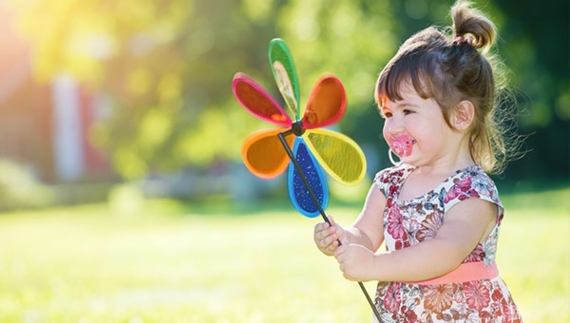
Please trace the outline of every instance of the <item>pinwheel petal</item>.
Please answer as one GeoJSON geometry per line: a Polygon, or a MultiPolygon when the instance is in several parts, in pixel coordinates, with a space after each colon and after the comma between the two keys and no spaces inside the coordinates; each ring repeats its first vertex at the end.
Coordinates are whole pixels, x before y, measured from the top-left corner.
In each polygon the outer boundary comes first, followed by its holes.
{"type": "Polygon", "coordinates": [[[358,145],[351,139],[343,134],[325,129],[312,129],[305,132],[304,137],[309,148],[321,165],[332,177],[341,182],[347,184],[356,184],[363,179],[366,169],[366,162],[364,154],[358,145]]]}
{"type": "MultiPolygon", "coordinates": [[[[244,162],[247,168],[256,176],[267,179],[274,178],[278,176],[285,171],[290,161],[288,156],[277,135],[282,129],[266,129],[252,133],[244,140],[241,151],[244,162]]],[[[294,137],[285,138],[291,148],[293,145],[294,137]]]]}
{"type": "Polygon", "coordinates": [[[232,86],[234,95],[244,108],[254,116],[262,120],[270,122],[277,125],[286,127],[290,126],[292,122],[290,117],[286,113],[277,103],[260,85],[243,73],[236,73],[232,82],[232,86]]]}
{"type": "Polygon", "coordinates": [[[335,123],[341,119],[346,109],[346,96],[344,88],[341,82],[337,77],[330,75],[324,75],[317,83],[311,92],[303,118],[303,126],[305,129],[309,129],[328,126],[335,123]]]}
{"type": "MultiPolygon", "coordinates": [[[[323,210],[327,207],[329,198],[328,188],[324,172],[308,149],[302,137],[296,137],[293,148],[293,153],[310,187],[323,210]]],[[[288,187],[290,199],[295,208],[302,214],[308,217],[315,217],[320,214],[319,209],[313,200],[301,176],[292,163],[291,163],[288,170],[288,187]]]]}
{"type": "Polygon", "coordinates": [[[293,117],[297,122],[300,118],[300,113],[299,106],[300,98],[299,83],[292,57],[288,48],[283,40],[278,38],[272,40],[269,45],[269,59],[272,71],[279,90],[282,95],[287,106],[292,113],[293,117]]]}

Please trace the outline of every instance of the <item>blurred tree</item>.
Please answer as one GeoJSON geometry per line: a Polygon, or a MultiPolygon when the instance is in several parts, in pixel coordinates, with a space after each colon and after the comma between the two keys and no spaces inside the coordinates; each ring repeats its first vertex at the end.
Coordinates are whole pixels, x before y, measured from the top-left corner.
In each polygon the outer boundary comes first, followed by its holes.
{"type": "Polygon", "coordinates": [[[520,127],[521,131],[531,134],[526,141],[528,152],[522,160],[512,163],[508,175],[514,179],[528,179],[532,177],[561,180],[567,184],[570,180],[570,46],[570,1],[564,1],[496,0],[496,6],[505,14],[500,36],[505,40],[500,43],[501,51],[506,63],[513,70],[513,85],[518,98],[518,103],[521,108],[520,127]]]}
{"type": "MultiPolygon", "coordinates": [[[[20,28],[33,41],[35,52],[35,68],[38,78],[46,81],[61,72],[69,73],[94,89],[108,95],[112,108],[108,118],[93,130],[93,139],[111,153],[116,169],[127,178],[143,176],[152,170],[174,169],[187,165],[206,165],[217,159],[237,159],[242,138],[254,128],[266,126],[240,110],[231,93],[230,84],[234,72],[242,71],[252,76],[273,93],[277,93],[267,61],[267,46],[271,38],[282,37],[292,50],[300,79],[303,105],[317,77],[325,71],[340,76],[347,90],[349,110],[340,127],[361,144],[385,151],[381,133],[382,122],[374,108],[372,95],[376,76],[404,39],[430,24],[450,25],[449,9],[454,1],[402,0],[379,1],[375,0],[315,1],[293,0],[150,0],[146,1],[124,0],[5,0],[21,14],[20,28]]],[[[527,176],[541,172],[555,172],[555,176],[568,175],[568,123],[570,100],[568,88],[568,2],[538,3],[507,0],[480,0],[475,3],[497,23],[501,39],[499,45],[500,53],[512,71],[516,91],[528,98],[519,100],[529,113],[520,119],[524,132],[537,132],[529,142],[530,149],[539,146],[540,154],[516,163],[513,176],[527,176]],[[552,154],[562,156],[556,160],[540,158],[552,154]]]]}
{"type": "Polygon", "coordinates": [[[326,2],[245,0],[240,2],[225,0],[210,1],[202,0],[187,1],[165,0],[140,1],[128,0],[115,1],[31,0],[9,2],[21,13],[20,28],[33,41],[35,52],[35,69],[38,79],[47,81],[60,72],[68,73],[94,89],[107,95],[112,108],[109,118],[94,129],[92,139],[111,152],[115,168],[126,178],[143,176],[153,169],[168,169],[188,165],[206,165],[217,158],[228,159],[237,158],[242,138],[259,123],[240,109],[234,109],[237,104],[231,95],[230,82],[234,72],[245,71],[276,94],[266,55],[269,39],[276,37],[285,38],[293,51],[305,97],[320,74],[326,71],[335,73],[345,82],[350,104],[356,113],[372,106],[372,91],[376,74],[395,47],[394,22],[386,3],[374,1],[340,1],[331,5],[326,2]]]}
{"type": "Polygon", "coordinates": [[[254,120],[239,110],[225,108],[235,102],[231,96],[231,79],[238,66],[256,75],[267,59],[265,54],[267,43],[275,33],[272,22],[254,22],[246,15],[254,5],[227,0],[208,1],[204,0],[186,1],[161,0],[143,1],[125,0],[115,1],[93,0],[32,0],[8,2],[20,14],[19,27],[32,41],[34,49],[34,69],[38,80],[48,81],[59,73],[68,73],[93,89],[106,95],[111,106],[109,117],[94,129],[91,139],[111,152],[113,164],[122,175],[128,178],[143,176],[152,170],[174,169],[188,164],[205,165],[217,158],[224,159],[235,158],[239,151],[241,140],[254,124],[254,120]]]}

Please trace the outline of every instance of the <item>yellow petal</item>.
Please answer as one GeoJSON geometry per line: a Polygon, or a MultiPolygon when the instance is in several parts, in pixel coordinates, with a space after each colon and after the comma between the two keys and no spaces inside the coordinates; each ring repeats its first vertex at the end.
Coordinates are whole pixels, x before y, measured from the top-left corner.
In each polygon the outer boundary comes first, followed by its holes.
{"type": "Polygon", "coordinates": [[[359,146],[351,139],[347,136],[343,134],[325,129],[312,129],[305,132],[304,137],[307,144],[323,168],[335,179],[346,184],[356,184],[362,180],[366,171],[366,162],[364,154],[359,146]]]}

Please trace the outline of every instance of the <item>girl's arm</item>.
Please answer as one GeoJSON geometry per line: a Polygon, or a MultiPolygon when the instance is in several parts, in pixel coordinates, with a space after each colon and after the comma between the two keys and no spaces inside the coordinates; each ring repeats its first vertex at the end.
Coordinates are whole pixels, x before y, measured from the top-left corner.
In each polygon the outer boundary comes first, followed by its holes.
{"type": "Polygon", "coordinates": [[[445,274],[455,269],[475,248],[479,242],[486,238],[496,223],[497,217],[497,205],[477,198],[472,198],[463,201],[452,207],[447,213],[443,224],[434,238],[401,250],[374,254],[356,245],[343,245],[334,252],[346,279],[364,281],[370,280],[411,282],[431,279],[445,274]]]}
{"type": "Polygon", "coordinates": [[[342,245],[356,244],[360,245],[373,252],[377,250],[383,241],[383,211],[387,200],[374,183],[370,189],[367,196],[361,213],[352,226],[344,228],[336,223],[331,215],[329,218],[331,225],[327,223],[320,223],[315,226],[314,235],[314,240],[318,248],[326,255],[333,255],[334,251],[339,247],[338,241],[341,241],[342,245]]]}

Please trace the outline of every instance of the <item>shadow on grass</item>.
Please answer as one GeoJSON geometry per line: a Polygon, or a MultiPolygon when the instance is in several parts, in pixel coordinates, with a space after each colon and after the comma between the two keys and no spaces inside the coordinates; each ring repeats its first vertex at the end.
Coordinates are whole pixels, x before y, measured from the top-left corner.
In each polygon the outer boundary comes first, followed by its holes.
{"type": "MultiPolygon", "coordinates": [[[[240,217],[255,216],[270,213],[284,213],[297,214],[301,216],[296,210],[288,198],[276,198],[255,200],[243,201],[235,201],[229,198],[217,196],[205,199],[197,200],[180,200],[174,201],[176,207],[172,209],[171,215],[206,216],[236,216],[240,217]]],[[[326,215],[331,208],[356,208],[358,209],[362,207],[362,203],[350,203],[336,200],[332,197],[329,205],[325,210],[326,215]]],[[[364,196],[362,201],[364,203],[364,196]]]]}
{"type": "Polygon", "coordinates": [[[500,181],[496,181],[502,201],[506,208],[515,209],[537,210],[541,209],[560,210],[570,210],[570,183],[563,179],[558,181],[549,180],[539,181],[526,181],[501,183],[500,181]]]}
{"type": "Polygon", "coordinates": [[[285,199],[272,199],[245,201],[235,201],[224,197],[216,196],[199,200],[181,200],[173,201],[176,205],[172,210],[171,214],[185,216],[185,215],[200,216],[252,216],[267,213],[268,211],[280,213],[295,212],[295,210],[289,201],[285,199]]]}
{"type": "MultiPolygon", "coordinates": [[[[563,181],[556,182],[550,181],[539,181],[531,183],[501,183],[498,181],[499,194],[505,207],[509,209],[557,209],[566,210],[570,209],[570,183],[563,181]]],[[[209,216],[253,216],[268,213],[266,212],[285,213],[297,213],[290,201],[286,198],[275,198],[259,200],[243,201],[234,201],[228,198],[218,196],[214,196],[209,198],[196,201],[179,201],[182,214],[187,214],[209,216]]],[[[329,207],[353,208],[360,209],[364,201],[365,196],[362,196],[362,202],[349,203],[340,201],[332,197],[329,207]]]]}
{"type": "Polygon", "coordinates": [[[521,180],[519,181],[506,181],[499,178],[492,177],[497,186],[501,195],[510,195],[530,193],[535,193],[549,191],[556,191],[565,189],[570,187],[570,178],[548,179],[521,180]]]}

